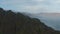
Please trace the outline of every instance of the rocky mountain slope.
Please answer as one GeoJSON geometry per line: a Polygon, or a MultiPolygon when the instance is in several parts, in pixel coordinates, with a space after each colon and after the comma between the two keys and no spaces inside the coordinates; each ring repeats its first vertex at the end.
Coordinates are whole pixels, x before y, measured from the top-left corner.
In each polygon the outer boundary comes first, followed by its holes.
{"type": "Polygon", "coordinates": [[[21,13],[14,13],[13,11],[9,10],[3,10],[1,7],[0,10],[0,34],[60,34],[60,31],[57,31],[52,28],[47,26],[42,22],[38,19],[36,18],[30,18],[30,17],[25,15],[21,13]]]}

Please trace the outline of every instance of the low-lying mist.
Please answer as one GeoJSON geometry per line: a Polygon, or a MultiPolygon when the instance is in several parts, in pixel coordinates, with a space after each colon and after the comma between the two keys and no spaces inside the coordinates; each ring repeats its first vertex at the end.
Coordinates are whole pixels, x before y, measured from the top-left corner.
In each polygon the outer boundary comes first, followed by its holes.
{"type": "Polygon", "coordinates": [[[35,14],[29,13],[24,13],[24,14],[29,16],[33,18],[38,18],[39,19],[48,26],[49,26],[55,29],[56,30],[60,30],[60,17],[57,12],[57,14],[55,13],[51,13],[53,14],[49,13],[48,14],[46,13],[35,14]]]}

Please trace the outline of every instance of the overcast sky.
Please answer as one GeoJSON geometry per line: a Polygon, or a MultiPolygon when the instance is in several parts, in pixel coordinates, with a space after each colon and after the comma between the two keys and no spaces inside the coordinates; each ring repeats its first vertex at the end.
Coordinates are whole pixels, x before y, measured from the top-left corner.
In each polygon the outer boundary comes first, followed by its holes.
{"type": "Polygon", "coordinates": [[[51,13],[49,12],[57,12],[55,13],[59,12],[58,13],[60,12],[60,0],[0,0],[0,7],[4,8],[5,9],[9,9],[18,11],[23,12],[36,13],[47,12],[51,13]]]}

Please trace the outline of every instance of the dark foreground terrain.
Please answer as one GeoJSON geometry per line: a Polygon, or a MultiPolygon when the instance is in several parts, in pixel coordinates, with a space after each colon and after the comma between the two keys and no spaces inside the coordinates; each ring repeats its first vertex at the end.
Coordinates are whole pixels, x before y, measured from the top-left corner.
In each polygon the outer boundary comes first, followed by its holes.
{"type": "Polygon", "coordinates": [[[30,17],[25,15],[21,13],[14,13],[13,11],[9,10],[3,10],[1,7],[0,9],[0,34],[60,34],[60,31],[57,31],[52,28],[47,26],[38,19],[36,18],[30,18],[30,17]]]}

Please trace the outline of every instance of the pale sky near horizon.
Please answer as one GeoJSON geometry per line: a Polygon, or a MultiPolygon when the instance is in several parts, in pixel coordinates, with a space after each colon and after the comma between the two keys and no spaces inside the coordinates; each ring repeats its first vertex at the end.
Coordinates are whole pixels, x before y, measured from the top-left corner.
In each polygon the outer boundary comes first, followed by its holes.
{"type": "Polygon", "coordinates": [[[9,9],[18,11],[23,12],[36,13],[42,13],[40,12],[45,13],[43,12],[50,13],[60,13],[60,0],[0,0],[0,7],[1,7],[5,9],[9,10],[9,9]]]}

